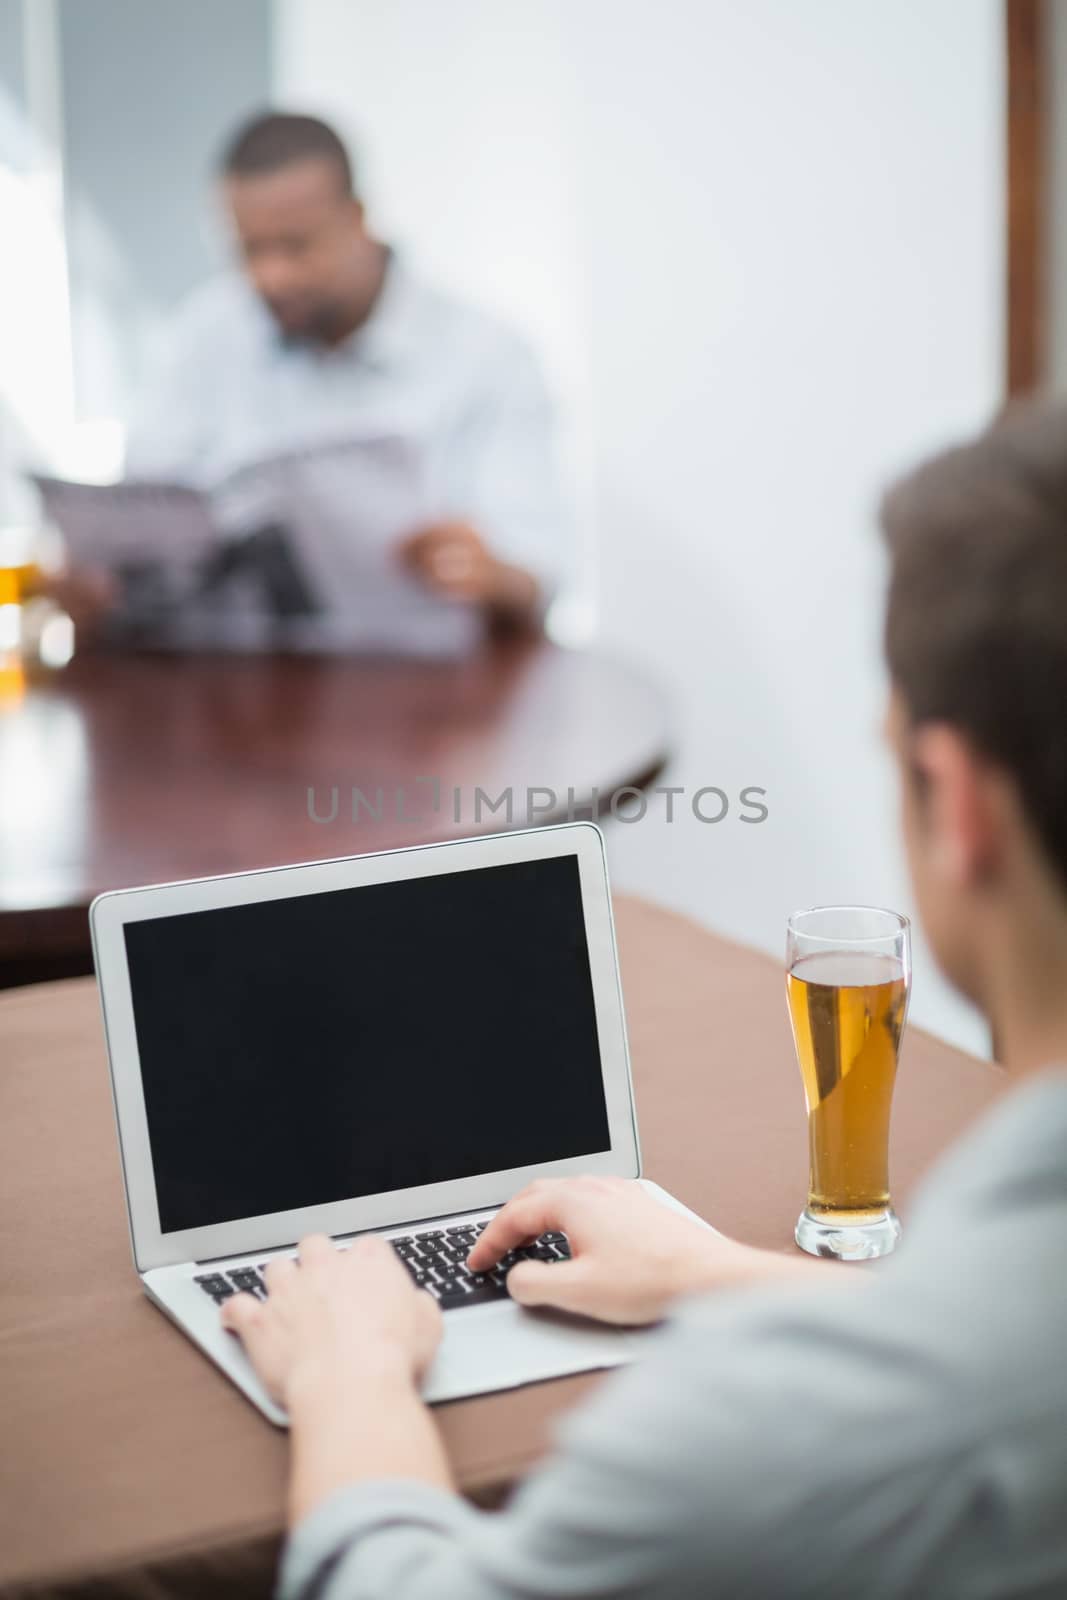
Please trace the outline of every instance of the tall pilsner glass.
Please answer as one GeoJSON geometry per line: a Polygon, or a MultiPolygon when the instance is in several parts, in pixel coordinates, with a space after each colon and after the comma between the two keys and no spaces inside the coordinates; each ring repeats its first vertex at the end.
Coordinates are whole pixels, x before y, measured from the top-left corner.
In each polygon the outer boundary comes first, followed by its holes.
{"type": "Polygon", "coordinates": [[[891,1205],[888,1166],[890,1111],[911,982],[910,926],[907,917],[891,911],[865,907],[825,907],[796,912],[788,919],[787,986],[789,1009],[808,1110],[810,1172],[808,1202],[796,1226],[796,1242],[808,1253],[845,1260],[865,1260],[893,1251],[902,1231],[891,1205]]]}

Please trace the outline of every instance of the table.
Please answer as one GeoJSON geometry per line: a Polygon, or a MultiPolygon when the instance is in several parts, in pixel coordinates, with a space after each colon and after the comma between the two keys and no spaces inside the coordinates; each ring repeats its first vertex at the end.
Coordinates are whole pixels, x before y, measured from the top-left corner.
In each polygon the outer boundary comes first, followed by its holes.
{"type": "Polygon", "coordinates": [[[349,854],[596,813],[622,788],[650,784],[666,759],[670,739],[667,708],[659,688],[631,666],[603,654],[563,650],[539,641],[514,638],[454,663],[326,657],[251,657],[88,654],[0,710],[0,984],[91,972],[86,907],[104,889],[349,854]],[[509,789],[513,807],[490,807],[509,789]]]}
{"type": "MultiPolygon", "coordinates": [[[[0,1596],[109,1596],[109,1600],[267,1596],[282,1524],[286,1442],[144,1297],[132,1268],[95,986],[89,979],[14,990],[0,997],[0,1409],[0,1596]]],[[[805,1119],[779,964],[647,903],[618,896],[616,914],[645,1172],[724,1230],[755,1244],[786,1250],[807,1185],[805,1119]]],[[[906,1222],[908,1195],[930,1161],[1004,1089],[1003,1073],[913,1029],[907,1032],[893,1122],[893,1188],[906,1222]]],[[[436,1408],[449,1454],[464,1492],[492,1504],[545,1448],[557,1417],[603,1379],[585,1375],[436,1408]]]]}

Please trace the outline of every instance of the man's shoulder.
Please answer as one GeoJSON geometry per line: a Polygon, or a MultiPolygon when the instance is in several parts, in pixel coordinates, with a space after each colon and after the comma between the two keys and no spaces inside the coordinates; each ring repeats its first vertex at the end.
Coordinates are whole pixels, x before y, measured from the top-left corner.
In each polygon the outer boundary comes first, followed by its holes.
{"type": "Polygon", "coordinates": [[[239,274],[225,271],[197,286],[176,305],[168,321],[166,336],[183,350],[213,350],[223,347],[231,351],[236,344],[254,345],[262,339],[266,330],[263,310],[249,287],[239,274]]]}
{"type": "Polygon", "coordinates": [[[438,342],[462,347],[486,357],[533,359],[531,343],[506,313],[490,308],[423,276],[405,263],[400,267],[404,280],[404,290],[413,323],[419,323],[425,332],[435,334],[438,342]]]}

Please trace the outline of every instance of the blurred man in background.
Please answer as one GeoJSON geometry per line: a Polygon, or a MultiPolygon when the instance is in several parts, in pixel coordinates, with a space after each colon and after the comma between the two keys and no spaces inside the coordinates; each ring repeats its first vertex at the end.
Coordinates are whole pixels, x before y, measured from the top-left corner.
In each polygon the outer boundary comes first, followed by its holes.
{"type": "MultiPolygon", "coordinates": [[[[128,439],[127,475],[214,488],[236,469],[279,454],[364,437],[398,436],[416,446],[435,514],[398,541],[394,556],[428,591],[483,607],[490,619],[536,624],[556,584],[563,513],[553,454],[551,406],[540,374],[524,343],[499,322],[426,286],[368,229],[345,147],[333,129],[314,117],[270,112],[246,122],[226,148],[220,166],[221,190],[242,269],[206,285],[179,312],[128,439]]],[[[65,595],[78,620],[107,607],[112,592],[103,576],[79,575],[65,595]]]]}

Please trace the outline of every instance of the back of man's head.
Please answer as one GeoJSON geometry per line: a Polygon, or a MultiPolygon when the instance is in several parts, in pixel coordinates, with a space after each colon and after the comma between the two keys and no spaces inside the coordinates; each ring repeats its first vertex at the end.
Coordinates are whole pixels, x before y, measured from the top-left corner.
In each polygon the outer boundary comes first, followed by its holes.
{"type": "Polygon", "coordinates": [[[886,631],[887,659],[898,701],[910,733],[935,725],[957,732],[980,760],[1010,779],[1048,879],[1067,897],[1067,407],[1046,402],[1014,408],[974,441],[939,455],[889,490],[881,516],[892,560],[886,631]]]}
{"type": "Polygon", "coordinates": [[[220,173],[224,178],[241,180],[273,174],[285,167],[308,161],[323,161],[335,170],[339,186],[346,195],[353,195],[355,190],[351,161],[345,145],[336,131],[323,121],[311,115],[274,111],[257,114],[244,123],[226,144],[219,163],[220,173]]]}

